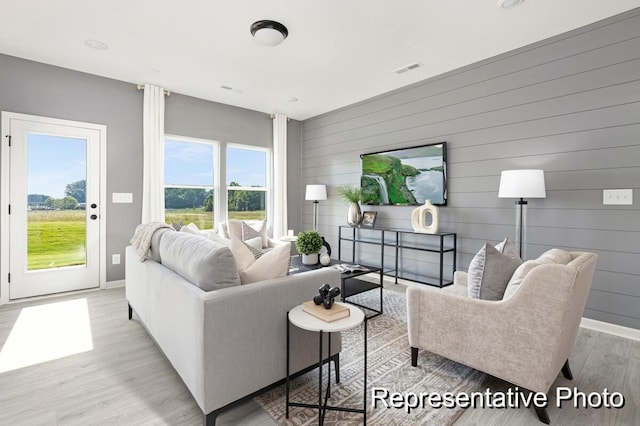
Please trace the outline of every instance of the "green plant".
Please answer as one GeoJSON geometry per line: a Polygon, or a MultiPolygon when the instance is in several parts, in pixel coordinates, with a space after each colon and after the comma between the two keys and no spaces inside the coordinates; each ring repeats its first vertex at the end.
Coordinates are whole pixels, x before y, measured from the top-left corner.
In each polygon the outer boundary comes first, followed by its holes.
{"type": "Polygon", "coordinates": [[[315,253],[319,253],[322,247],[322,237],[317,231],[309,230],[299,232],[295,244],[296,248],[299,253],[307,255],[315,253]]]}
{"type": "Polygon", "coordinates": [[[350,185],[343,185],[338,188],[338,192],[341,198],[345,201],[349,203],[357,203],[361,201],[362,196],[361,192],[361,188],[357,187],[354,187],[350,185]]]}

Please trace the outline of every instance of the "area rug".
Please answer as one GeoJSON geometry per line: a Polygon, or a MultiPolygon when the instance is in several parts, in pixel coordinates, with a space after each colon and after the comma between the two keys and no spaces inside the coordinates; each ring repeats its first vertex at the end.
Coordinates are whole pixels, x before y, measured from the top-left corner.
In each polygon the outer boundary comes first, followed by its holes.
{"type": "MultiPolygon", "coordinates": [[[[409,393],[467,393],[485,390],[487,378],[483,373],[426,351],[420,350],[417,368],[410,365],[410,349],[407,335],[406,312],[406,299],[403,293],[384,290],[384,314],[368,321],[368,364],[367,423],[371,425],[429,425],[444,426],[452,424],[460,415],[464,409],[456,408],[433,408],[428,406],[407,411],[399,408],[386,408],[380,404],[374,409],[371,403],[372,388],[384,388],[390,392],[409,393]]],[[[362,408],[363,394],[363,326],[343,333],[343,346],[341,354],[341,383],[337,385],[332,375],[332,390],[329,405],[362,408]]],[[[289,419],[285,419],[285,385],[275,388],[255,398],[256,402],[280,425],[312,425],[318,423],[318,410],[290,407],[289,419]]],[[[317,369],[291,381],[290,401],[316,404],[318,398],[317,369]]],[[[325,425],[362,425],[362,415],[337,411],[328,411],[325,420],[325,425]]],[[[371,291],[352,298],[365,306],[377,306],[379,302],[379,292],[371,291]]],[[[326,384],[326,369],[322,369],[325,375],[326,384]]]]}

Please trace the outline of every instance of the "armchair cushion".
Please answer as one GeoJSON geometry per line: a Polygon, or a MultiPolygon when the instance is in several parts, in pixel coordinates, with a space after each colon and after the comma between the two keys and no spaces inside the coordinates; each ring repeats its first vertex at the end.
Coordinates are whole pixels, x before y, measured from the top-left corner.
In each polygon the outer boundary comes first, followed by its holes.
{"type": "MultiPolygon", "coordinates": [[[[469,266],[467,287],[468,289],[468,296],[475,299],[494,300],[501,300],[503,296],[508,283],[514,272],[521,263],[520,257],[512,257],[503,253],[488,243],[486,243],[474,257],[469,266]]],[[[503,246],[506,250],[509,243],[506,239],[503,246]]]]}

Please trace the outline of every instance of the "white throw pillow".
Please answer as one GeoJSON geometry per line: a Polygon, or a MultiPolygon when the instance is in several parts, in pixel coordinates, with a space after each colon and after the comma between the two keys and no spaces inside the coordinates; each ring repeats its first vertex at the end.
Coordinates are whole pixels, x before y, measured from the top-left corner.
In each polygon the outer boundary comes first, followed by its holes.
{"type": "Polygon", "coordinates": [[[184,232],[199,236],[201,236],[199,228],[193,223],[188,223],[190,224],[181,227],[180,232],[184,232]]]}
{"type": "Polygon", "coordinates": [[[285,276],[288,274],[290,263],[290,249],[286,245],[282,245],[275,248],[264,254],[245,270],[239,272],[241,284],[247,284],[285,276]]]}
{"type": "Polygon", "coordinates": [[[242,240],[244,241],[258,237],[262,237],[262,248],[267,248],[268,244],[267,225],[265,221],[251,221],[249,222],[243,221],[241,227],[242,225],[242,240]]]}
{"type": "Polygon", "coordinates": [[[279,277],[286,276],[289,270],[290,256],[290,248],[286,245],[279,246],[262,255],[262,256],[256,260],[251,251],[244,242],[233,236],[231,242],[231,250],[235,258],[240,278],[241,284],[247,284],[279,277]]]}
{"type": "Polygon", "coordinates": [[[238,272],[244,271],[250,267],[256,260],[254,256],[248,247],[238,238],[232,235],[230,248],[233,254],[235,259],[238,272]]]}
{"type": "Polygon", "coordinates": [[[263,252],[262,251],[262,238],[259,236],[253,238],[245,240],[243,242],[249,249],[252,253],[255,259],[257,259],[262,256],[263,252]]]}

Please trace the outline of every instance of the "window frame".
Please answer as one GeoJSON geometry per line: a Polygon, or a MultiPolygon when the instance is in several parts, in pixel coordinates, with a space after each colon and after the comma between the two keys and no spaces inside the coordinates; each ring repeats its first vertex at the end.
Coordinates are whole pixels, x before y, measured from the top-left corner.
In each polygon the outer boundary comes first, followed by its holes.
{"type": "Polygon", "coordinates": [[[250,145],[234,143],[226,143],[225,150],[225,173],[224,180],[226,188],[225,195],[225,220],[228,220],[229,209],[228,208],[228,190],[241,190],[265,192],[265,220],[270,228],[273,214],[272,209],[273,204],[272,199],[273,194],[272,187],[272,167],[273,163],[272,158],[272,149],[267,147],[254,146],[250,145]],[[227,182],[228,152],[229,148],[241,149],[246,150],[264,152],[265,154],[265,187],[228,186],[230,182],[227,182]]]}
{"type": "MultiPolygon", "coordinates": [[[[189,143],[197,143],[205,145],[211,145],[213,148],[213,186],[193,185],[186,185],[180,184],[166,185],[163,171],[163,194],[167,188],[198,189],[213,190],[213,230],[217,229],[218,224],[222,218],[222,211],[220,203],[221,199],[220,189],[221,183],[221,160],[220,156],[221,150],[221,142],[216,140],[207,139],[182,136],[171,134],[165,134],[163,140],[163,153],[165,148],[167,139],[174,141],[189,143]]],[[[166,165],[166,159],[163,154],[163,170],[166,165]]]]}

